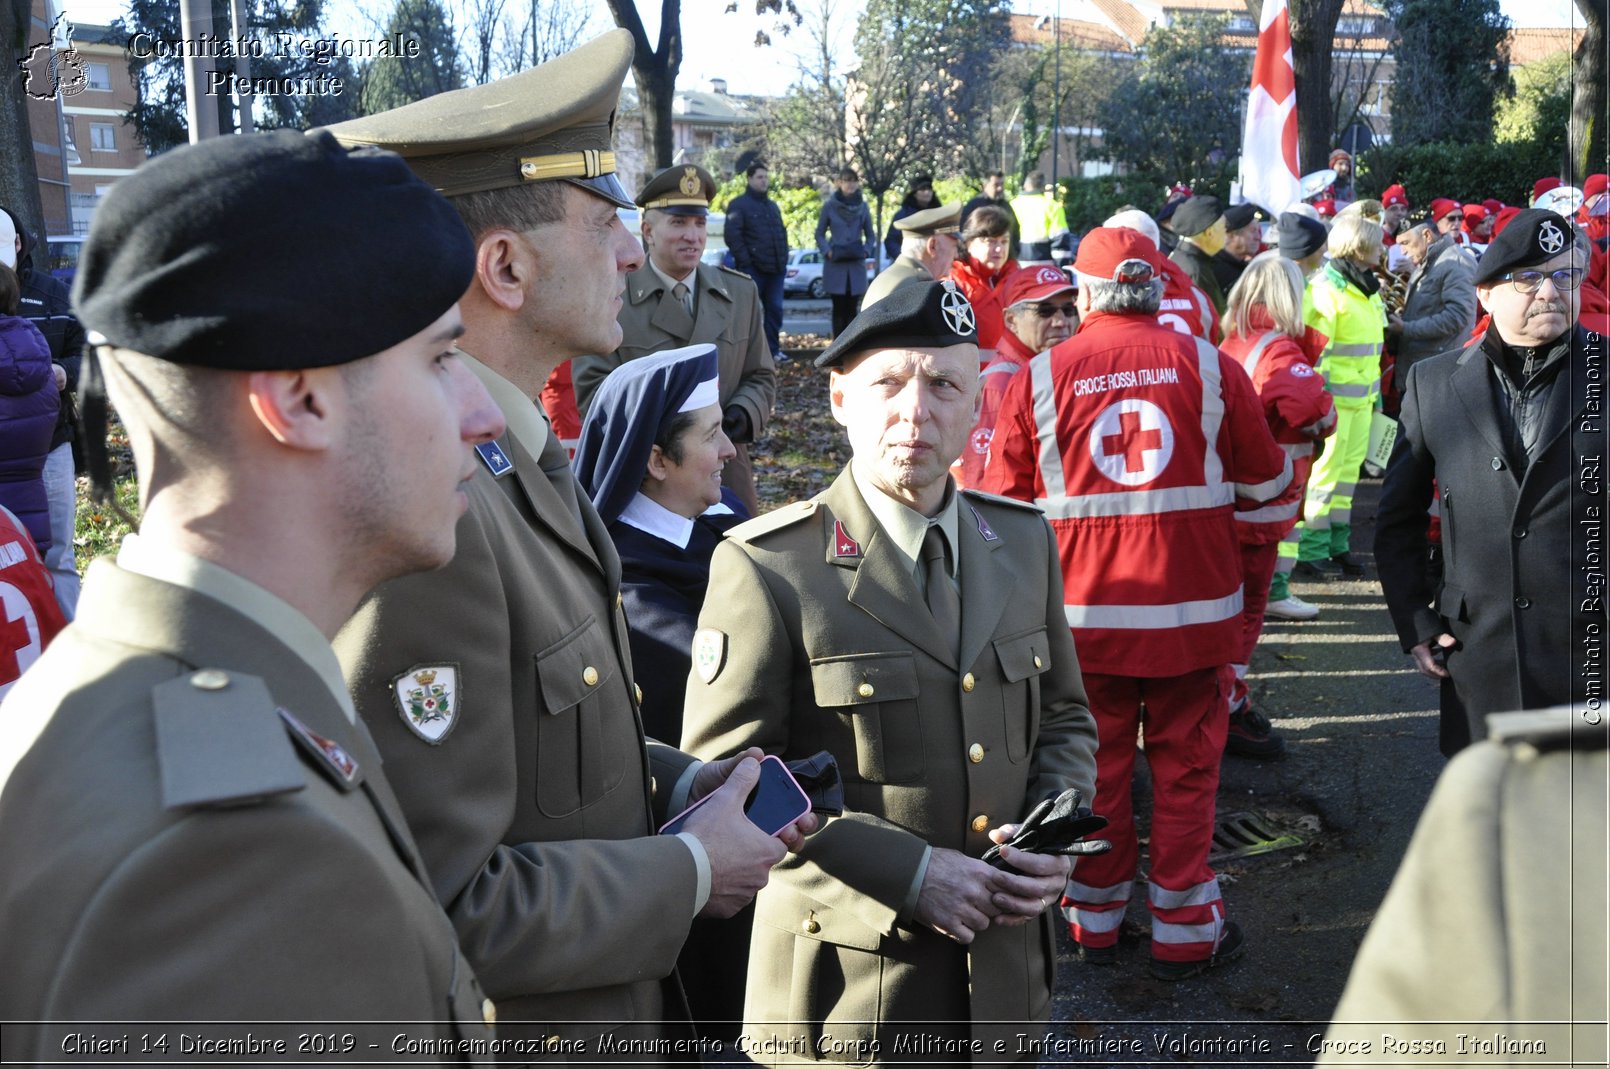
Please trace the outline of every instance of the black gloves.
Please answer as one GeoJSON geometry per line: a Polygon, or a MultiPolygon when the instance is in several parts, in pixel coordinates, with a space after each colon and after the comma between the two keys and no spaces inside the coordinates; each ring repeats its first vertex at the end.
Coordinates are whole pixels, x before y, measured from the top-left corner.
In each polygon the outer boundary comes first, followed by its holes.
{"type": "Polygon", "coordinates": [[[722,429],[733,443],[738,444],[753,442],[753,427],[748,412],[739,405],[731,405],[724,408],[722,429]]]}
{"type": "MultiPolygon", "coordinates": [[[[1073,856],[1105,853],[1111,849],[1111,843],[1105,839],[1084,841],[1085,837],[1105,827],[1108,821],[1082,805],[1082,796],[1078,789],[1070,789],[1053,798],[1047,798],[1034,808],[1021,824],[1017,833],[1006,845],[1028,852],[1073,856]]],[[[981,858],[987,863],[1010,872],[1018,873],[1014,868],[1001,859],[999,846],[992,846],[981,858]]]]}

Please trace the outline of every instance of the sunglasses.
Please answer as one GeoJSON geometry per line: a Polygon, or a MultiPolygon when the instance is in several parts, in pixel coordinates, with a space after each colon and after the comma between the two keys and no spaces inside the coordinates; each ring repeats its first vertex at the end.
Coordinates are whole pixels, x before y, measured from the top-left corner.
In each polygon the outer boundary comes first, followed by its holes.
{"type": "Polygon", "coordinates": [[[1585,269],[1580,267],[1561,268],[1547,273],[1534,270],[1524,270],[1511,272],[1501,277],[1500,281],[1510,281],[1518,293],[1529,294],[1537,291],[1545,278],[1551,279],[1557,291],[1562,292],[1572,291],[1579,288],[1585,276],[1585,269]]]}
{"type": "Polygon", "coordinates": [[[1037,317],[1044,319],[1049,319],[1059,314],[1065,318],[1071,319],[1076,316],[1076,305],[1072,302],[1066,302],[1058,304],[1043,302],[1031,306],[1037,317]]]}

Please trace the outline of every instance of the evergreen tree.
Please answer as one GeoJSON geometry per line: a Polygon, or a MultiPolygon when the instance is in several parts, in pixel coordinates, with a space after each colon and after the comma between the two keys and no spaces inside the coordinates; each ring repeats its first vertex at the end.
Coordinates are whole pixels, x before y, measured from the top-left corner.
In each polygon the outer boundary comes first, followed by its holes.
{"type": "Polygon", "coordinates": [[[1509,74],[1507,38],[1511,23],[1500,11],[1498,0],[1387,0],[1400,37],[1395,45],[1396,69],[1392,93],[1392,125],[1394,142],[1409,145],[1434,141],[1477,143],[1490,140],[1497,97],[1513,92],[1509,74]]]}
{"type": "MultiPolygon", "coordinates": [[[[241,99],[250,100],[257,129],[285,127],[300,129],[340,121],[356,114],[355,75],[349,60],[318,57],[317,49],[300,47],[301,42],[327,36],[323,28],[323,0],[247,0],[243,36],[261,43],[260,54],[249,58],[250,78],[310,83],[321,78],[328,83],[338,79],[343,83],[342,93],[254,94],[241,99]]],[[[186,142],[189,134],[185,106],[183,59],[176,56],[142,56],[131,54],[130,68],[138,99],[127,115],[143,145],[153,155],[186,142]]],[[[179,0],[130,0],[128,17],[112,23],[120,35],[146,34],[178,51],[181,43],[179,0]]],[[[213,36],[233,39],[228,0],[213,0],[213,36]]],[[[237,125],[231,96],[223,93],[207,98],[218,103],[221,131],[232,132],[237,125]]],[[[233,59],[218,60],[219,69],[235,71],[233,59]]]]}
{"type": "Polygon", "coordinates": [[[420,44],[418,57],[379,57],[367,63],[363,68],[360,113],[366,115],[375,114],[446,91],[461,88],[465,83],[465,74],[452,21],[440,0],[398,0],[385,30],[388,37],[400,36],[420,44]]]}
{"type": "Polygon", "coordinates": [[[1129,165],[1146,182],[1162,185],[1183,180],[1216,187],[1224,181],[1241,145],[1241,100],[1250,82],[1250,56],[1224,47],[1225,18],[1184,18],[1170,27],[1153,29],[1144,39],[1140,56],[1122,78],[1109,100],[1104,140],[1111,158],[1129,165]]]}

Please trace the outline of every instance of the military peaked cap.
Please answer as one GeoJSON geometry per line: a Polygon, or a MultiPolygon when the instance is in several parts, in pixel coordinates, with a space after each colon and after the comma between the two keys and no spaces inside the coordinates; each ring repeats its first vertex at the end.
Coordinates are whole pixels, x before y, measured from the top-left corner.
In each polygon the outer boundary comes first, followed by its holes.
{"type": "Polygon", "coordinates": [[[379,146],[400,153],[423,179],[448,197],[512,187],[531,182],[561,180],[576,184],[624,208],[634,205],[617,178],[611,135],[622,83],[634,53],[631,33],[617,29],[549,62],[489,84],[443,93],[391,110],[327,127],[343,144],[379,146]]]}
{"type": "Polygon", "coordinates": [[[662,170],[646,183],[634,202],[641,208],[660,210],[679,215],[707,216],[709,203],[717,191],[717,184],[708,171],[696,165],[682,164],[662,170]]]}

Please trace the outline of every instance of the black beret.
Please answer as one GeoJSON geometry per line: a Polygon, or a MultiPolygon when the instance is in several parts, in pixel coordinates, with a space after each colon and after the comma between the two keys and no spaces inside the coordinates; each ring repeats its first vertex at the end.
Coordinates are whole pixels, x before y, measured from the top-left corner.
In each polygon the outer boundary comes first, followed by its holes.
{"type": "Polygon", "coordinates": [[[957,344],[977,342],[975,315],[971,303],[949,279],[935,282],[910,283],[899,287],[874,304],[860,312],[815,362],[817,368],[840,367],[848,359],[865,351],[886,348],[945,347],[957,344]]]}
{"type": "Polygon", "coordinates": [[[1194,236],[1208,230],[1224,213],[1221,200],[1210,194],[1192,196],[1184,201],[1175,211],[1173,215],[1172,227],[1178,234],[1188,237],[1194,236]]]}
{"type": "Polygon", "coordinates": [[[1244,228],[1259,218],[1260,210],[1256,205],[1249,203],[1245,203],[1231,206],[1223,212],[1227,229],[1234,231],[1244,228]]]}
{"type": "Polygon", "coordinates": [[[1489,282],[1514,269],[1534,266],[1555,258],[1573,248],[1574,236],[1572,225],[1559,213],[1541,209],[1525,209],[1515,215],[1479,258],[1473,281],[1479,285],[1489,282]]]}
{"type": "Polygon", "coordinates": [[[1328,232],[1323,223],[1294,212],[1284,212],[1279,218],[1277,228],[1277,243],[1280,254],[1288,259],[1301,260],[1324,248],[1327,242],[1328,232]]]}
{"type": "Polygon", "coordinates": [[[221,137],[159,155],[116,184],[96,211],[72,290],[79,319],[102,342],[181,364],[229,370],[284,370],[339,365],[381,352],[427,328],[463,296],[474,275],[475,245],[456,212],[395,154],[377,149],[346,150],[329,133],[274,132],[221,137]]]}

